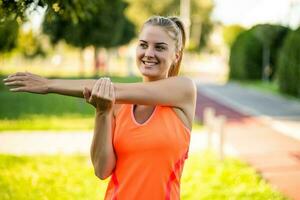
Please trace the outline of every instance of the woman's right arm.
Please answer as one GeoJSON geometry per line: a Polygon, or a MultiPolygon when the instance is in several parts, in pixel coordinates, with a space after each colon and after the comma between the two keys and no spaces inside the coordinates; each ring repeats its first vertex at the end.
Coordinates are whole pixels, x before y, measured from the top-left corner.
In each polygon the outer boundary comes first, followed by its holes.
{"type": "Polygon", "coordinates": [[[93,105],[96,109],[94,132],[90,151],[91,159],[94,169],[95,175],[102,180],[105,179],[112,174],[116,164],[116,158],[113,145],[113,135],[115,124],[114,116],[113,112],[114,108],[115,98],[114,88],[110,80],[108,79],[100,79],[95,83],[91,93],[86,87],[84,90],[83,95],[87,102],[93,105]]]}
{"type": "Polygon", "coordinates": [[[105,114],[96,112],[95,121],[94,133],[90,150],[91,159],[94,167],[94,171],[96,176],[102,180],[105,179],[111,175],[115,167],[116,162],[116,158],[113,146],[113,138],[112,134],[114,130],[114,117],[110,114],[105,114]]]}

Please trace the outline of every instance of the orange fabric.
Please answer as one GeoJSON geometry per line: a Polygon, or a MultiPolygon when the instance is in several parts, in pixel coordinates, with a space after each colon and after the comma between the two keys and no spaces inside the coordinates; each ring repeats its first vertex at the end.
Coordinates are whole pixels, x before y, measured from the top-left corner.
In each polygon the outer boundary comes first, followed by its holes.
{"type": "Polygon", "coordinates": [[[161,106],[156,106],[150,118],[144,124],[139,124],[135,119],[133,113],[133,105],[124,104],[116,118],[116,125],[114,134],[113,143],[117,159],[116,167],[113,173],[107,188],[105,200],[159,200],[163,200],[167,199],[176,200],[180,199],[180,179],[183,168],[184,162],[187,157],[190,139],[190,132],[178,117],[171,107],[161,106]]]}

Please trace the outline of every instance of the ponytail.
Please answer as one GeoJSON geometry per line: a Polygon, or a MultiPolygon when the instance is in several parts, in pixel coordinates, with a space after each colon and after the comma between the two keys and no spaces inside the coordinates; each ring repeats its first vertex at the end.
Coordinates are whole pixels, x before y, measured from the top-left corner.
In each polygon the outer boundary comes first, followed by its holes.
{"type": "Polygon", "coordinates": [[[183,22],[177,17],[169,17],[170,20],[174,22],[179,29],[180,31],[180,37],[178,43],[179,58],[177,62],[172,65],[169,71],[168,76],[168,77],[177,76],[179,73],[179,71],[183,55],[183,52],[186,40],[186,34],[183,22]]]}

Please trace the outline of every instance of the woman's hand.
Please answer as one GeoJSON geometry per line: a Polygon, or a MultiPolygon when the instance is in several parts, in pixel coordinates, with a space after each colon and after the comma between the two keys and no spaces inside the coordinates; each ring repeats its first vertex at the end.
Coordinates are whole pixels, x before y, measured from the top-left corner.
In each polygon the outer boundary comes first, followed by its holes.
{"type": "Polygon", "coordinates": [[[94,84],[93,88],[91,93],[87,88],[84,88],[83,95],[87,102],[91,104],[95,107],[97,112],[103,114],[112,113],[113,109],[113,106],[115,102],[115,94],[113,85],[109,78],[101,78],[94,84]]]}
{"type": "Polygon", "coordinates": [[[9,76],[5,79],[3,80],[5,85],[7,86],[14,87],[10,89],[10,91],[17,92],[28,92],[42,94],[46,94],[48,93],[49,83],[50,80],[46,78],[27,72],[18,72],[9,76]]]}

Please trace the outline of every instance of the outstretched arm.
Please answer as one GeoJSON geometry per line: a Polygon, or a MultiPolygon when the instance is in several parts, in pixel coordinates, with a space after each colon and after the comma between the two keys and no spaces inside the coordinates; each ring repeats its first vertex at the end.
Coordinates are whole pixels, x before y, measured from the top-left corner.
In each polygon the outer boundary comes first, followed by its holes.
{"type": "MultiPolygon", "coordinates": [[[[116,96],[116,103],[131,103],[147,105],[164,105],[178,107],[182,107],[183,104],[192,103],[192,102],[196,95],[196,87],[191,79],[184,77],[172,77],[165,79],[151,82],[135,83],[114,83],[114,88],[116,96]]],[[[19,92],[27,92],[43,94],[54,93],[71,96],[83,97],[82,91],[86,88],[91,91],[94,84],[95,84],[96,80],[90,79],[73,80],[59,79],[49,79],[33,74],[26,72],[25,73],[19,72],[4,79],[5,84],[9,86],[15,87],[9,90],[19,92]]]]}
{"type": "Polygon", "coordinates": [[[89,79],[70,80],[66,79],[48,79],[38,75],[26,72],[18,72],[11,75],[2,81],[4,81],[5,85],[13,87],[9,91],[16,92],[27,92],[41,94],[55,93],[63,95],[79,97],[83,97],[82,92],[84,88],[88,88],[91,92],[93,87],[97,80],[89,79]]]}

